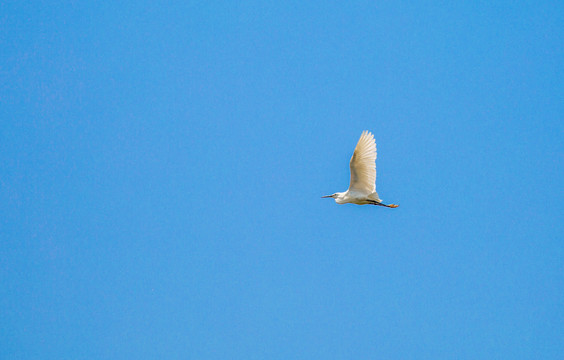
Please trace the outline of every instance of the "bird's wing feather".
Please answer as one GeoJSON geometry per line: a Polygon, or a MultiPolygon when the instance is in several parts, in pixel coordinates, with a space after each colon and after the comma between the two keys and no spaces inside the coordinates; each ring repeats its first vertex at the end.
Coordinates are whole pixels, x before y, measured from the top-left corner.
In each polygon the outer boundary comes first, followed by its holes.
{"type": "Polygon", "coordinates": [[[351,179],[350,182],[349,191],[352,191],[369,195],[375,192],[376,170],[376,165],[375,163],[377,155],[376,149],[376,145],[373,134],[364,130],[357,144],[350,162],[351,179]]]}

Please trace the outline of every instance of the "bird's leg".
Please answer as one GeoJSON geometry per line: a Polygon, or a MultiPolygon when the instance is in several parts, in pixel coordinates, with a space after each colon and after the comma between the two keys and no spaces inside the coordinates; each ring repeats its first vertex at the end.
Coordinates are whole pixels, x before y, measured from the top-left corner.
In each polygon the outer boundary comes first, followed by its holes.
{"type": "Polygon", "coordinates": [[[369,200],[372,205],[385,206],[386,206],[386,205],[380,202],[373,200],[369,200]]]}
{"type": "Polygon", "coordinates": [[[371,204],[375,205],[382,206],[390,208],[396,208],[400,205],[392,204],[388,205],[380,202],[375,201],[371,201],[371,204]]]}

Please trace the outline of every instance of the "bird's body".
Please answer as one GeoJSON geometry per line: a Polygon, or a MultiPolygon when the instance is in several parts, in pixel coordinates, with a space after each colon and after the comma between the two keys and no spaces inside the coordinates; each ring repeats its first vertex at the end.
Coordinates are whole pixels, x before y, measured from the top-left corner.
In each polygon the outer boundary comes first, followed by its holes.
{"type": "Polygon", "coordinates": [[[373,136],[369,131],[364,131],[361,136],[358,142],[350,162],[351,179],[349,189],[345,192],[339,192],[331,195],[323,196],[324,198],[331,197],[339,204],[351,203],[361,205],[369,204],[395,208],[399,206],[394,204],[387,205],[383,203],[379,197],[375,187],[376,173],[376,144],[373,136]]]}

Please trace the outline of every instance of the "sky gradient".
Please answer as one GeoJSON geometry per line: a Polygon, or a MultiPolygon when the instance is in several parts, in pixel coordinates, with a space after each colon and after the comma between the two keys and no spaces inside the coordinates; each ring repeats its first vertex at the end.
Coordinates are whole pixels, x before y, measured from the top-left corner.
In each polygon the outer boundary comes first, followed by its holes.
{"type": "Polygon", "coordinates": [[[561,359],[564,349],[564,4],[558,1],[310,2],[129,1],[104,3],[9,1],[0,6],[0,359],[561,359]],[[400,204],[398,209],[338,204],[321,196],[348,189],[350,156],[363,129],[374,133],[378,148],[377,191],[384,202],[400,204]]]}

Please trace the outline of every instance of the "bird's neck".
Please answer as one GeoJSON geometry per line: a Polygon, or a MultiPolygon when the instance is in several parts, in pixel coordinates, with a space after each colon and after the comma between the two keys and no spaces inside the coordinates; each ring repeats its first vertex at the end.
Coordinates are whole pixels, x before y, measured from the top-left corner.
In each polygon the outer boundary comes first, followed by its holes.
{"type": "Polygon", "coordinates": [[[344,197],[345,199],[346,192],[337,192],[336,194],[337,196],[335,198],[335,202],[339,203],[343,203],[344,197]]]}

